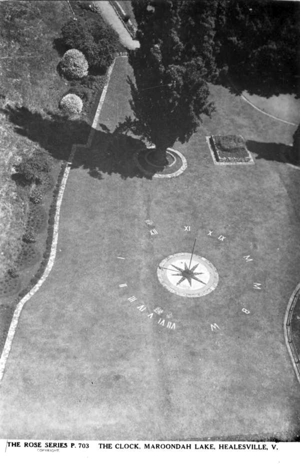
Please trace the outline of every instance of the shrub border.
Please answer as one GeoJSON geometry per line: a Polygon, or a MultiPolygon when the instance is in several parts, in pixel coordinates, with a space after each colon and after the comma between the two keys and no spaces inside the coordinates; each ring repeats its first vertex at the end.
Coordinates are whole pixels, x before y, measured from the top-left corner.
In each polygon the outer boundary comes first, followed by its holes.
{"type": "Polygon", "coordinates": [[[73,144],[68,161],[62,162],[62,164],[55,188],[53,192],[53,200],[49,211],[48,226],[48,232],[46,242],[46,249],[43,255],[43,259],[37,272],[26,287],[19,293],[12,319],[5,341],[0,360],[0,383],[4,375],[6,365],[20,316],[24,305],[38,290],[47,278],[51,271],[55,261],[58,237],[60,210],[64,192],[74,157],[77,148],[86,148],[90,147],[93,140],[94,130],[97,126],[99,116],[105,99],[111,76],[117,56],[114,60],[108,70],[106,79],[100,99],[96,110],[88,139],[86,144],[73,144]]]}

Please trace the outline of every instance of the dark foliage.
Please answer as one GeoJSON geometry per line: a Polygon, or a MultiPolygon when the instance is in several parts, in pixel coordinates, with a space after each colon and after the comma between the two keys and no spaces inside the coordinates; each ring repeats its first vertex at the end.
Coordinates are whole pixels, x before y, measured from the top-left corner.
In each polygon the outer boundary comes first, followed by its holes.
{"type": "Polygon", "coordinates": [[[277,93],[294,93],[299,94],[299,70],[300,66],[299,59],[300,54],[299,39],[300,21],[299,2],[285,2],[262,0],[247,1],[243,0],[219,0],[216,22],[215,50],[218,69],[223,70],[223,75],[235,77],[241,88],[267,97],[277,93]]]}
{"type": "Polygon", "coordinates": [[[15,263],[16,267],[21,270],[32,266],[39,261],[40,257],[40,253],[35,247],[33,244],[23,242],[21,251],[15,263]]]}
{"type": "Polygon", "coordinates": [[[36,153],[35,155],[22,161],[19,165],[16,166],[16,170],[19,175],[19,178],[24,184],[41,183],[41,173],[48,173],[51,169],[51,164],[49,158],[46,154],[40,153],[36,153]]]}
{"type": "Polygon", "coordinates": [[[0,294],[2,297],[6,297],[12,295],[17,292],[20,288],[21,284],[20,279],[16,276],[12,276],[8,271],[5,276],[1,279],[0,280],[0,294]]]}
{"type": "Polygon", "coordinates": [[[33,188],[30,194],[30,199],[32,203],[37,204],[42,202],[43,198],[42,192],[40,188],[36,186],[36,187],[33,188]]]}
{"type": "Polygon", "coordinates": [[[207,81],[214,82],[219,74],[216,62],[216,58],[217,48],[215,39],[216,31],[216,20],[219,3],[219,0],[190,0],[184,3],[181,11],[182,25],[180,32],[181,40],[184,48],[184,52],[187,58],[198,60],[204,66],[204,76],[207,81]]]}
{"type": "Polygon", "coordinates": [[[182,33],[184,26],[182,18],[182,2],[175,2],[168,0],[164,2],[148,0],[144,2],[134,1],[133,6],[134,12],[138,26],[137,37],[140,43],[140,48],[130,53],[130,63],[134,69],[135,83],[131,81],[132,99],[131,104],[136,120],[131,122],[133,132],[142,136],[155,144],[158,152],[164,152],[167,147],[172,147],[177,140],[183,143],[188,140],[198,127],[202,115],[210,115],[214,105],[208,101],[209,95],[209,90],[205,80],[207,72],[204,61],[191,55],[187,50],[182,41],[182,33]]]}
{"type": "Polygon", "coordinates": [[[32,243],[36,242],[36,239],[33,233],[34,232],[29,231],[27,232],[23,235],[23,238],[22,238],[24,242],[28,243],[32,243]]]}
{"type": "Polygon", "coordinates": [[[26,232],[30,232],[34,234],[38,234],[44,231],[46,227],[47,215],[47,214],[43,206],[34,204],[31,204],[26,227],[26,232]]]}
{"type": "Polygon", "coordinates": [[[90,68],[104,72],[112,62],[115,54],[119,46],[119,38],[116,32],[99,17],[95,18],[78,18],[77,21],[73,20],[69,20],[63,27],[61,31],[63,42],[67,48],[80,50],[85,56],[88,62],[90,68]]]}

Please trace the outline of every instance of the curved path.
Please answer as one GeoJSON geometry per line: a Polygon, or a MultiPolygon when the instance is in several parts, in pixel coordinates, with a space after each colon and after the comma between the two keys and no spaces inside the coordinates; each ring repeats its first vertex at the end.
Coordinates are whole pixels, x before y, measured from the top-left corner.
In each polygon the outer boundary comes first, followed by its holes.
{"type": "Polygon", "coordinates": [[[294,126],[298,126],[299,123],[291,122],[274,115],[263,110],[259,108],[256,104],[252,102],[252,96],[248,95],[250,94],[244,95],[246,94],[242,93],[241,98],[255,109],[265,115],[276,120],[284,123],[290,125],[294,126]]]}
{"type": "Polygon", "coordinates": [[[251,95],[244,91],[239,90],[236,85],[228,75],[228,81],[229,83],[242,100],[252,107],[257,111],[277,121],[293,126],[298,126],[299,122],[300,114],[300,100],[295,100],[292,96],[280,95],[279,97],[275,96],[268,99],[266,98],[255,95],[251,95]],[[265,110],[273,108],[277,108],[277,115],[265,110]],[[286,120],[288,113],[294,121],[290,121],[286,120]],[[295,103],[293,111],[288,108],[293,104],[291,103],[295,103]],[[259,108],[260,104],[263,108],[259,108]]]}
{"type": "MultiPolygon", "coordinates": [[[[294,328],[292,328],[292,322],[294,318],[294,313],[297,309],[298,299],[300,299],[300,284],[298,284],[292,294],[288,303],[285,315],[284,322],[284,331],[285,339],[288,351],[296,374],[298,380],[300,383],[300,355],[296,352],[296,348],[294,342],[295,337],[299,338],[301,334],[296,334],[296,337],[293,333],[294,328]]],[[[298,327],[294,329],[300,333],[300,321],[298,327]]],[[[299,313],[300,311],[300,301],[299,303],[299,313]]]]}
{"type": "Polygon", "coordinates": [[[121,43],[128,49],[135,49],[139,47],[139,41],[133,40],[129,33],[124,26],[122,22],[111,5],[109,1],[102,0],[104,1],[96,1],[92,2],[99,12],[103,17],[115,30],[119,35],[121,43]]]}

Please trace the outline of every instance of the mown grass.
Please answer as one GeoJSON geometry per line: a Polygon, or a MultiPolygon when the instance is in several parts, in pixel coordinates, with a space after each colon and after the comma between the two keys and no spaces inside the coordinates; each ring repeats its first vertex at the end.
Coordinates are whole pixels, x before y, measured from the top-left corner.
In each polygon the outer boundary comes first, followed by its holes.
{"type": "Polygon", "coordinates": [[[292,129],[256,113],[252,108],[220,86],[211,86],[211,93],[217,109],[211,120],[206,117],[199,130],[187,144],[175,146],[187,157],[188,168],[180,177],[167,180],[151,179],[138,171],[132,156],[137,144],[130,136],[119,137],[115,129],[131,112],[126,74],[131,72],[126,59],[118,58],[115,66],[92,146],[77,151],[62,205],[58,251],[54,270],[40,291],[31,300],[23,319],[2,390],[4,399],[2,435],[34,437],[36,431],[50,438],[58,431],[69,437],[96,439],[187,440],[191,439],[294,440],[299,431],[296,410],[299,390],[284,342],[283,319],[287,302],[298,278],[298,218],[294,212],[299,200],[286,189],[289,179],[298,185],[298,172],[264,150],[271,144],[287,144],[291,142],[292,129]],[[197,237],[195,252],[211,261],[219,273],[219,284],[215,291],[200,299],[186,299],[175,296],[161,286],[155,273],[160,260],[171,254],[190,251],[197,237]],[[205,138],[209,134],[239,134],[262,145],[260,154],[254,153],[255,165],[218,167],[213,164],[205,138]],[[160,326],[157,315],[146,316],[159,306],[176,324],[175,332],[160,326]],[[159,234],[151,237],[145,219],[152,219],[159,234]],[[262,291],[253,288],[254,282],[262,283],[262,291]],[[51,410],[52,422],[43,422],[51,410]],[[31,424],[23,421],[31,411],[31,424]],[[219,329],[212,332],[210,324],[217,324],[219,329]],[[250,255],[254,261],[246,262],[244,255],[250,255]],[[80,401],[84,390],[84,411],[80,401]],[[190,225],[191,232],[185,232],[185,225],[190,225]],[[136,296],[137,301],[129,302],[130,296],[136,296]],[[25,373],[29,384],[22,383],[25,373]],[[225,235],[225,241],[218,240],[219,235],[225,235]],[[137,309],[143,304],[147,311],[137,309]],[[241,311],[246,307],[250,314],[241,311]]]}

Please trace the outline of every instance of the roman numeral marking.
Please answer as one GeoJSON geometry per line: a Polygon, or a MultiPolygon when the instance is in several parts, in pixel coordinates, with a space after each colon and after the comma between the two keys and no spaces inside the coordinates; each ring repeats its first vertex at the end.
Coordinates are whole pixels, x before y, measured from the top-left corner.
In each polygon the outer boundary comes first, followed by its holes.
{"type": "Polygon", "coordinates": [[[137,297],[133,296],[131,297],[130,297],[127,299],[131,302],[133,302],[137,300],[137,297]]]}
{"type": "Polygon", "coordinates": [[[207,235],[209,236],[212,236],[213,231],[210,231],[210,229],[207,235]]]}
{"type": "Polygon", "coordinates": [[[190,232],[191,229],[190,226],[184,226],[185,229],[183,230],[186,231],[190,232]]]}
{"type": "Polygon", "coordinates": [[[144,222],[148,225],[153,225],[154,224],[152,220],[148,219],[144,222]]]}
{"type": "Polygon", "coordinates": [[[158,233],[159,232],[155,229],[151,229],[153,230],[150,230],[150,234],[153,235],[157,235],[158,233]]]}
{"type": "Polygon", "coordinates": [[[242,308],[242,312],[244,312],[246,314],[250,314],[250,311],[248,309],[244,308],[242,308]]]}
{"type": "Polygon", "coordinates": [[[253,283],[253,288],[258,290],[262,290],[261,289],[262,284],[260,283],[253,283]]]}
{"type": "Polygon", "coordinates": [[[158,322],[159,325],[164,326],[165,324],[165,319],[163,320],[160,318],[158,322]]]}
{"type": "Polygon", "coordinates": [[[125,283],[121,284],[119,284],[119,287],[122,288],[127,287],[127,284],[125,283]]]}
{"type": "Polygon", "coordinates": [[[211,324],[211,331],[216,331],[220,330],[219,326],[215,323],[213,324],[211,324]]]}
{"type": "Polygon", "coordinates": [[[125,260],[125,258],[120,256],[117,256],[118,260],[119,259],[125,260]]]}
{"type": "Polygon", "coordinates": [[[222,235],[221,234],[218,238],[218,240],[223,241],[224,241],[224,240],[226,237],[222,235]]]}
{"type": "Polygon", "coordinates": [[[176,326],[175,323],[169,322],[167,322],[167,328],[170,329],[171,329],[175,330],[176,326]]]}
{"type": "Polygon", "coordinates": [[[137,308],[140,312],[144,312],[142,311],[146,310],[146,306],[144,305],[140,305],[142,306],[138,306],[137,308]]]}
{"type": "Polygon", "coordinates": [[[149,319],[150,317],[150,320],[153,316],[153,313],[151,313],[147,315],[149,319]]]}
{"type": "Polygon", "coordinates": [[[159,315],[163,313],[163,310],[159,307],[158,307],[154,309],[154,312],[158,314],[159,315]]]}
{"type": "Polygon", "coordinates": [[[254,259],[250,258],[250,255],[249,255],[245,256],[242,257],[245,258],[246,262],[254,261],[252,260],[254,259]]]}

